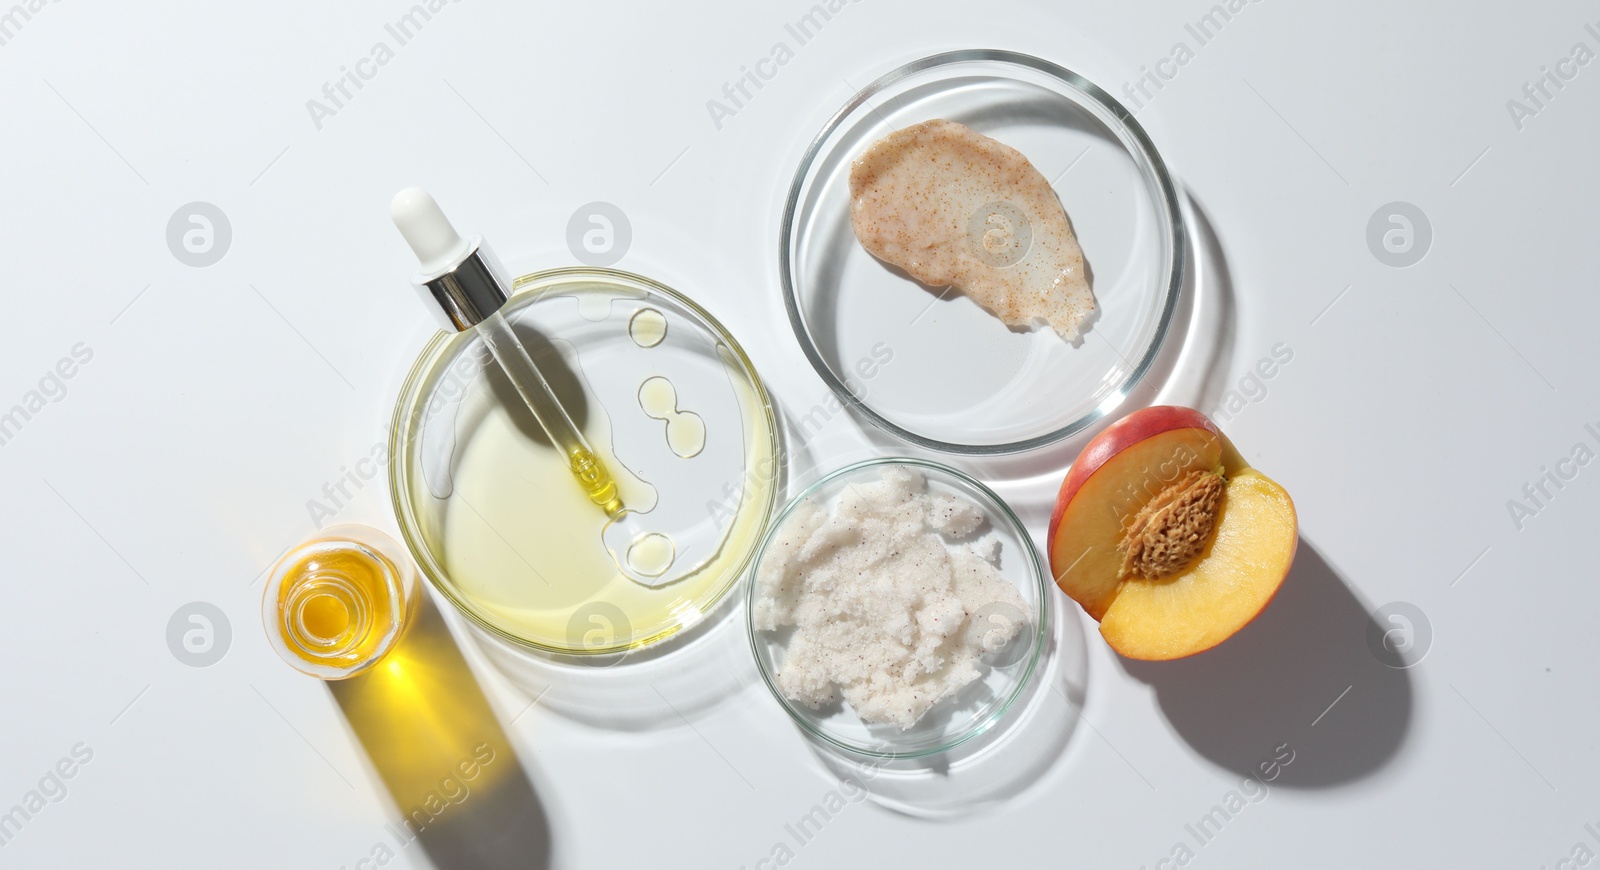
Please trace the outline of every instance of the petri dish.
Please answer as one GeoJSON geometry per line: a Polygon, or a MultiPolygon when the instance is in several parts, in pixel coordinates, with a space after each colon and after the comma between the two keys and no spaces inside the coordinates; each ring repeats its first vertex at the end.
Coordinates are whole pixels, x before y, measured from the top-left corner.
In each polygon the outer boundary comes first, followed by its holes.
{"type": "Polygon", "coordinates": [[[963,50],[934,55],[897,68],[862,89],[829,120],[807,149],[787,194],[779,248],[780,274],[789,321],[808,360],[842,402],[885,431],[918,447],[966,456],[1016,453],[1049,445],[1081,431],[1116,408],[1149,371],[1170,325],[1186,270],[1184,226],[1175,185],[1150,139],[1127,110],[1096,85],[1070,70],[1036,57],[1000,50],[963,50]],[[896,129],[936,118],[958,121],[1019,150],[1050,180],[1082,245],[1098,310],[1078,345],[1070,345],[1046,327],[1014,331],[951,288],[927,287],[868,254],[855,239],[850,223],[848,178],[851,164],[871,143],[896,129]]]}
{"type": "Polygon", "coordinates": [[[747,566],[777,500],[777,433],[768,393],[741,347],[711,315],[684,295],[643,276],[607,269],[570,267],[521,276],[503,312],[616,481],[625,505],[640,512],[645,527],[656,517],[682,536],[666,540],[651,531],[620,547],[605,539],[608,517],[588,499],[474,332],[437,335],[421,353],[401,390],[390,433],[390,491],[404,541],[427,580],[477,626],[527,649],[562,654],[613,654],[649,645],[697,624],[721,601],[747,566]],[[624,575],[620,558],[643,577],[658,577],[666,565],[685,565],[657,586],[624,575]]]}
{"type": "MultiPolygon", "coordinates": [[[[763,679],[775,699],[806,733],[828,745],[860,755],[884,758],[916,758],[948,751],[988,731],[1002,719],[1022,695],[1046,647],[1048,612],[1045,599],[1047,574],[1024,524],[997,494],[971,476],[942,464],[913,458],[885,457],[852,464],[827,474],[800,493],[774,519],[757,554],[747,590],[746,622],[753,654],[763,679]],[[779,686],[778,677],[795,630],[792,626],[769,630],[757,629],[758,602],[764,596],[762,567],[786,523],[803,504],[830,506],[848,489],[879,480],[885,468],[905,467],[921,473],[931,494],[953,495],[978,505],[984,518],[975,538],[991,540],[996,548],[993,561],[1002,577],[1017,588],[1027,613],[999,615],[1021,623],[1015,635],[980,657],[980,679],[931,707],[907,730],[892,724],[866,724],[843,701],[818,709],[788,698],[779,686]]],[[[970,613],[961,631],[982,631],[970,613]]]]}

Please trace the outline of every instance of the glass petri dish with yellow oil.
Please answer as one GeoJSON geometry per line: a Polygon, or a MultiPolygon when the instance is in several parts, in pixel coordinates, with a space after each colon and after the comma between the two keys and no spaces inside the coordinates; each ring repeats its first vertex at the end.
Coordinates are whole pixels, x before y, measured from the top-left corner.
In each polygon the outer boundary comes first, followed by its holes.
{"type": "Polygon", "coordinates": [[[474,331],[437,335],[421,353],[402,388],[391,430],[390,489],[403,538],[427,580],[480,628],[535,650],[567,654],[617,653],[660,641],[697,624],[720,602],[742,574],[764,531],[778,492],[777,431],[768,393],[741,347],[713,317],[686,296],[643,276],[601,268],[566,268],[521,275],[502,313],[614,481],[631,517],[619,524],[575,484],[569,458],[549,440],[474,331]]]}

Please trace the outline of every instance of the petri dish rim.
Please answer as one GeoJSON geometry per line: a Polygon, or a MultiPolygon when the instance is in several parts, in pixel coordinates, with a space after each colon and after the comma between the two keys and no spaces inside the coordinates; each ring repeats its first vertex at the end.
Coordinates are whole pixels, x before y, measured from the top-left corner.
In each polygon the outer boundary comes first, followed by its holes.
{"type": "MultiPolygon", "coordinates": [[[[409,426],[414,415],[422,414],[426,383],[436,375],[438,360],[458,334],[440,331],[435,334],[418,354],[399,391],[388,432],[390,502],[406,549],[429,584],[475,627],[518,648],[546,654],[587,658],[627,653],[649,647],[683,632],[688,626],[679,623],[626,643],[609,646],[581,647],[544,644],[516,635],[482,617],[457,594],[423,535],[410,494],[410,469],[405,448],[412,435],[409,426]]],[[[766,427],[776,456],[782,453],[780,434],[768,389],[742,346],[715,317],[689,297],[645,275],[602,267],[570,266],[535,271],[513,278],[513,300],[527,292],[544,292],[530,287],[562,281],[583,280],[640,287],[676,302],[698,317],[728,348],[748,376],[762,415],[760,423],[766,427]]],[[[730,569],[718,588],[704,602],[703,612],[710,613],[724,601],[753,562],[777,504],[779,486],[770,486],[765,502],[755,507],[759,510],[757,543],[730,569]]]]}
{"type": "Polygon", "coordinates": [[[861,756],[890,759],[915,759],[948,752],[986,733],[1006,715],[1028,687],[1048,645],[1050,584],[1045,583],[1048,573],[1025,525],[1005,500],[982,482],[958,469],[930,460],[899,456],[888,456],[862,460],[831,471],[804,488],[771,519],[749,565],[750,577],[746,580],[745,623],[751,652],[766,687],[785,712],[809,735],[833,747],[861,756]],[[992,522],[1001,518],[1025,548],[1036,597],[1036,616],[1026,661],[1006,696],[969,728],[937,744],[907,749],[861,745],[837,736],[807,718],[783,694],[760,646],[762,641],[754,624],[754,605],[758,586],[754,578],[771,542],[796,507],[834,481],[862,471],[889,465],[911,466],[972,488],[991,504],[984,506],[992,522]]]}
{"type": "Polygon", "coordinates": [[[1036,450],[1069,438],[1099,421],[1123,402],[1151,370],[1170,330],[1187,268],[1187,233],[1174,180],[1151,139],[1126,108],[1096,84],[1072,70],[1034,56],[1003,49],[964,49],[934,54],[903,65],[883,75],[860,90],[829,119],[807,147],[789,187],[779,232],[779,271],[785,308],[800,348],[817,373],[842,403],[882,430],[907,443],[941,453],[972,456],[999,456],[1036,450]],[[855,394],[824,358],[801,313],[794,272],[793,250],[800,205],[816,164],[833,134],[875,95],[916,76],[943,67],[979,63],[1012,65],[1049,77],[1078,92],[1098,108],[1097,117],[1123,144],[1152,188],[1152,203],[1161,214],[1166,264],[1160,314],[1148,346],[1122,383],[1086,412],[1064,425],[1038,436],[999,443],[969,443],[940,440],[915,432],[888,419],[855,394]]]}

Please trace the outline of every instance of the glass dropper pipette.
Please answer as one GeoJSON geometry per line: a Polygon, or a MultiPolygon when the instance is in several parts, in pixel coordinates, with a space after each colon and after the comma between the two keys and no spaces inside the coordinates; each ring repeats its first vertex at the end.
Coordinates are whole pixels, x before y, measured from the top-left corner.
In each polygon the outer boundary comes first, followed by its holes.
{"type": "Polygon", "coordinates": [[[481,237],[464,238],[458,234],[431,195],[419,188],[407,188],[396,195],[391,204],[391,217],[421,263],[421,272],[413,282],[432,310],[443,315],[444,328],[459,332],[474,328],[550,440],[566,457],[575,477],[590,499],[616,521],[625,511],[613,478],[583,436],[501,311],[510,294],[510,283],[501,265],[481,237]]]}

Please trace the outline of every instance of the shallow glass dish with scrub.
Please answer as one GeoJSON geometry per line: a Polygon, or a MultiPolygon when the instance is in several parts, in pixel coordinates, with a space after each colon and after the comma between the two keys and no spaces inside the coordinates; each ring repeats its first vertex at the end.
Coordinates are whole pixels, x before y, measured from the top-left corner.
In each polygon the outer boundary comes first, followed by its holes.
{"type": "Polygon", "coordinates": [[[780,275],[789,319],[806,357],[843,402],[898,439],[929,449],[972,456],[1014,453],[1050,445],[1083,430],[1114,409],[1151,369],[1175,311],[1185,268],[1185,231],[1176,187],[1150,139],[1128,110],[1095,84],[1054,63],[1006,50],[960,50],[928,57],[893,70],[861,90],[826,123],[806,151],[788,192],[779,242],[780,275]],[[936,118],[957,122],[1021,152],[1053,187],[1081,246],[1097,309],[1077,343],[1066,342],[1048,327],[1012,329],[950,287],[929,287],[870,255],[854,236],[851,217],[850,167],[870,145],[892,132],[936,118]],[[884,347],[892,349],[895,364],[883,367],[864,390],[854,367],[884,347]]]}
{"type": "Polygon", "coordinates": [[[912,458],[881,458],[848,465],[813,482],[776,516],[757,553],[748,586],[747,625],[755,661],[772,695],[805,732],[832,747],[871,757],[914,758],[948,751],[996,726],[1021,696],[1040,661],[1047,637],[1046,571],[1023,524],[1002,499],[974,478],[942,464],[912,458]],[[894,658],[904,649],[921,650],[881,671],[876,663],[861,669],[857,654],[870,659],[886,648],[894,658]],[[910,662],[939,663],[908,683],[898,682],[910,662]],[[853,689],[828,678],[850,672],[853,689]],[[860,514],[889,504],[882,518],[860,514]],[[867,687],[891,684],[884,694],[867,687]]]}
{"type": "Polygon", "coordinates": [[[748,563],[775,504],[777,432],[767,392],[738,343],[710,314],[682,294],[641,275],[600,268],[565,268],[527,274],[513,280],[513,293],[499,312],[617,485],[620,498],[642,529],[670,516],[675,540],[648,534],[617,547],[608,537],[615,522],[575,481],[567,458],[534,418],[477,331],[442,332],[422,351],[402,389],[390,432],[390,490],[402,535],[425,577],[478,627],[524,648],[559,654],[615,654],[658,642],[700,622],[728,593],[748,563]],[[673,579],[653,586],[628,574],[656,576],[670,564],[673,579]]]}

